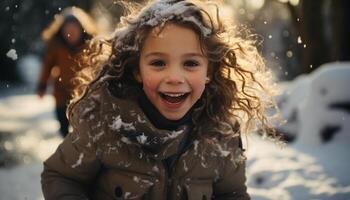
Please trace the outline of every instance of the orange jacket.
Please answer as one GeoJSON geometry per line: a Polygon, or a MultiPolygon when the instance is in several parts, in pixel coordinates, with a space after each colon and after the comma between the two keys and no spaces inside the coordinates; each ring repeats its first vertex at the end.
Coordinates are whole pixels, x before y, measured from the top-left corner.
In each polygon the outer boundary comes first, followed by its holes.
{"type": "Polygon", "coordinates": [[[71,97],[72,91],[74,87],[72,80],[76,74],[80,69],[78,64],[78,60],[82,53],[86,45],[83,45],[80,50],[75,53],[71,53],[64,45],[57,42],[50,42],[48,45],[46,54],[44,58],[41,74],[39,80],[39,90],[45,91],[49,81],[53,81],[54,85],[54,89],[53,94],[55,98],[57,106],[63,106],[68,104],[71,97]]]}
{"type": "Polygon", "coordinates": [[[81,9],[76,7],[70,7],[63,10],[61,14],[55,16],[55,18],[51,24],[42,32],[42,39],[47,43],[47,50],[44,59],[40,77],[38,83],[38,92],[42,93],[46,91],[47,86],[50,81],[54,81],[54,89],[53,93],[56,101],[56,106],[63,106],[68,104],[74,87],[72,83],[72,80],[78,71],[80,71],[78,60],[83,52],[83,49],[87,47],[86,43],[73,51],[72,51],[56,38],[59,31],[64,22],[66,15],[72,15],[78,20],[84,30],[85,33],[92,37],[97,34],[97,29],[95,24],[91,17],[81,9]]]}

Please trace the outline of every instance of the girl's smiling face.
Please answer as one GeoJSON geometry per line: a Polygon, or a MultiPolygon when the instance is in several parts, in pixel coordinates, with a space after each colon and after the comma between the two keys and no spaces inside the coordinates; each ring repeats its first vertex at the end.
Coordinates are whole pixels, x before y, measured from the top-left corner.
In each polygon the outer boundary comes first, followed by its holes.
{"type": "Polygon", "coordinates": [[[146,38],[140,56],[139,70],[136,74],[136,79],[143,83],[143,89],[147,97],[163,116],[170,120],[177,120],[182,118],[198,100],[204,91],[207,78],[208,64],[208,60],[202,53],[198,36],[193,30],[171,23],[165,25],[163,30],[159,33],[159,28],[154,28],[146,38]]]}

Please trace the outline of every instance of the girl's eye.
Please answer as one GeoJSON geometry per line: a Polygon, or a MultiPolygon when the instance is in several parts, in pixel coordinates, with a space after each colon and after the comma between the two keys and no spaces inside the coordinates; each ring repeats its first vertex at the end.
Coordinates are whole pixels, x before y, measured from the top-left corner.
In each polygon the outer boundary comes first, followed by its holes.
{"type": "Polygon", "coordinates": [[[199,65],[199,62],[193,60],[189,60],[184,62],[184,66],[189,67],[195,67],[199,65]]]}
{"type": "Polygon", "coordinates": [[[159,67],[165,66],[165,62],[161,60],[157,60],[150,62],[150,65],[154,66],[159,67]]]}

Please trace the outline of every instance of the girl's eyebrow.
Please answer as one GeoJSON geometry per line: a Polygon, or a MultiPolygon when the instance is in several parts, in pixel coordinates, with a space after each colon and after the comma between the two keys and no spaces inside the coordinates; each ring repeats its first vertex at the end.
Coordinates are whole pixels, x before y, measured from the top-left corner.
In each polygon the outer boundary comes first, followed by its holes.
{"type": "MultiPolygon", "coordinates": [[[[149,52],[151,53],[147,53],[145,56],[146,58],[150,56],[164,56],[168,55],[166,53],[158,52],[149,52]]],[[[199,53],[185,53],[187,54],[183,54],[182,57],[193,57],[195,56],[200,57],[204,57],[204,55],[199,53]]]]}
{"type": "Polygon", "coordinates": [[[151,53],[147,53],[145,56],[146,58],[150,56],[163,56],[167,54],[160,52],[149,52],[151,53]]]}
{"type": "Polygon", "coordinates": [[[182,56],[184,57],[204,57],[204,55],[199,53],[187,53],[182,56]]]}

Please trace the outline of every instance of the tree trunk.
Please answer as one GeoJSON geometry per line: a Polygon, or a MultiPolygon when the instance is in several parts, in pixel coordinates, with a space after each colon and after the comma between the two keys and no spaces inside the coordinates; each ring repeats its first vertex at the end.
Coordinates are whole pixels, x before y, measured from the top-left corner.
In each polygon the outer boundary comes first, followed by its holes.
{"type": "Polygon", "coordinates": [[[303,0],[301,3],[301,25],[300,25],[303,43],[306,44],[306,48],[302,48],[302,64],[303,72],[306,73],[311,72],[313,69],[318,67],[322,64],[330,61],[331,59],[330,47],[327,44],[325,33],[326,28],[327,24],[325,24],[324,15],[323,9],[325,4],[328,0],[320,0],[316,2],[313,0],[303,0]]]}
{"type": "Polygon", "coordinates": [[[333,33],[332,38],[334,42],[333,41],[332,56],[333,60],[340,60],[338,61],[350,60],[350,27],[348,21],[350,18],[350,2],[347,0],[335,0],[337,1],[332,1],[332,20],[333,24],[332,25],[333,33]]]}

